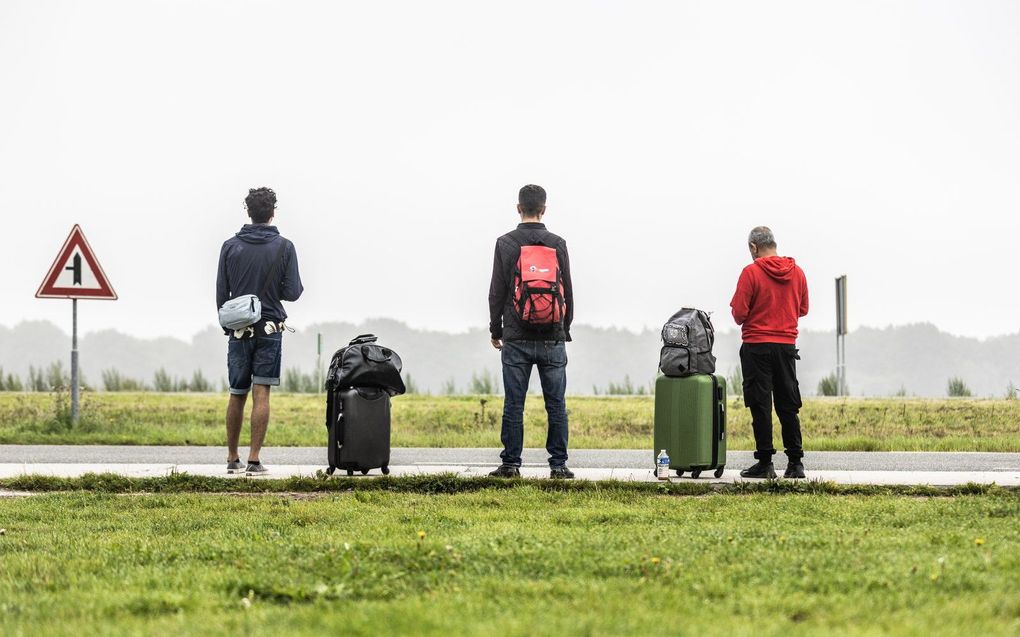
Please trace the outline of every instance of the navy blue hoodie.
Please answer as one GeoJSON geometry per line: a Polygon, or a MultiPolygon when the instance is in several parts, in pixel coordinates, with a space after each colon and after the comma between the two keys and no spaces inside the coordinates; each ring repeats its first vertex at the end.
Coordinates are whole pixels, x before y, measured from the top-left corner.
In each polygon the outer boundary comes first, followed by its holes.
{"type": "Polygon", "coordinates": [[[216,289],[217,309],[231,298],[247,294],[259,295],[262,306],[262,319],[280,322],[288,318],[281,301],[295,302],[303,292],[296,253],[293,243],[281,236],[275,226],[256,224],[245,224],[237,234],[223,243],[219,259],[216,289]],[[282,245],[284,249],[283,259],[277,267],[272,281],[267,285],[265,295],[260,293],[274,262],[278,257],[282,245]]]}

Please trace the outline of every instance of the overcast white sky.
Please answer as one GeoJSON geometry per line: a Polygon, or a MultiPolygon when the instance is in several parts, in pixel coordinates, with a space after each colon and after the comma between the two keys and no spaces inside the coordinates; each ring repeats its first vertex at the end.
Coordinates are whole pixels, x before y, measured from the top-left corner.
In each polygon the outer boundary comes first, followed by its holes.
{"type": "Polygon", "coordinates": [[[834,322],[834,276],[849,275],[851,327],[929,321],[952,333],[985,336],[1020,330],[1017,255],[1020,230],[1020,3],[1014,2],[266,2],[4,1],[0,4],[0,192],[4,222],[0,325],[44,317],[70,329],[70,302],[32,297],[73,223],[81,223],[121,300],[81,302],[81,329],[188,335],[215,323],[214,281],[219,245],[247,220],[241,202],[250,186],[270,185],[279,195],[278,226],[297,246],[306,292],[289,310],[293,326],[387,315],[420,327],[456,330],[487,324],[486,298],[494,239],[514,226],[517,188],[532,181],[549,190],[548,226],[568,239],[574,271],[578,323],[656,327],[681,305],[714,310],[718,327],[729,327],[728,304],[738,273],[748,260],[744,241],[749,227],[766,223],[807,272],[815,305],[802,327],[828,330],[834,322]]]}

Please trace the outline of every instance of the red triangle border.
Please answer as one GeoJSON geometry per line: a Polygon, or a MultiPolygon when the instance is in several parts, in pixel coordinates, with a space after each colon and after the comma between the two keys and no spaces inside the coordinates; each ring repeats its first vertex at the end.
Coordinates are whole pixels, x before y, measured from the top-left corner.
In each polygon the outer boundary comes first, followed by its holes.
{"type": "Polygon", "coordinates": [[[42,283],[36,293],[37,298],[87,299],[102,300],[116,300],[118,297],[93,252],[79,225],[75,224],[42,283]],[[76,246],[80,250],[96,278],[99,285],[99,289],[89,289],[56,287],[56,281],[60,274],[60,267],[68,260],[76,246]]]}

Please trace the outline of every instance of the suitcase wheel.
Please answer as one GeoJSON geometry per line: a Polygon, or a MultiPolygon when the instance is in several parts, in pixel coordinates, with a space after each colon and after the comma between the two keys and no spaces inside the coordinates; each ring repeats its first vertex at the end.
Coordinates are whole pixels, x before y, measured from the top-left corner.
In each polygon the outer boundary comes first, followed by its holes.
{"type": "Polygon", "coordinates": [[[351,469],[347,469],[347,476],[350,477],[354,475],[354,471],[351,469]]]}
{"type": "Polygon", "coordinates": [[[714,473],[714,477],[717,478],[721,478],[723,474],[725,466],[726,465],[724,465],[717,468],[714,473]]]}
{"type": "Polygon", "coordinates": [[[362,469],[360,470],[362,475],[368,475],[369,471],[369,469],[362,469]]]}
{"type": "Polygon", "coordinates": [[[326,471],[326,475],[328,476],[332,476],[335,472],[337,467],[333,466],[329,466],[326,471]]]}
{"type": "Polygon", "coordinates": [[[691,478],[695,479],[699,478],[701,473],[701,469],[692,469],[691,474],[691,478]]]}
{"type": "Polygon", "coordinates": [[[678,469],[677,468],[676,473],[678,477],[682,477],[684,473],[684,470],[680,469],[678,469]]]}
{"type": "Polygon", "coordinates": [[[381,471],[384,475],[388,475],[390,472],[389,467],[387,466],[383,466],[382,468],[381,466],[381,471]]]}

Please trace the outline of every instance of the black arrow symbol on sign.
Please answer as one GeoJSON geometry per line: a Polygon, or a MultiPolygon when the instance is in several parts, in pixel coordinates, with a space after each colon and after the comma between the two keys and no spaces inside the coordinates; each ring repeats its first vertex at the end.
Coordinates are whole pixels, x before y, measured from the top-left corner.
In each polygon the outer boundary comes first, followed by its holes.
{"type": "Polygon", "coordinates": [[[82,277],[81,254],[75,254],[72,260],[73,265],[65,267],[65,270],[69,270],[73,271],[73,285],[82,285],[82,277]]]}

